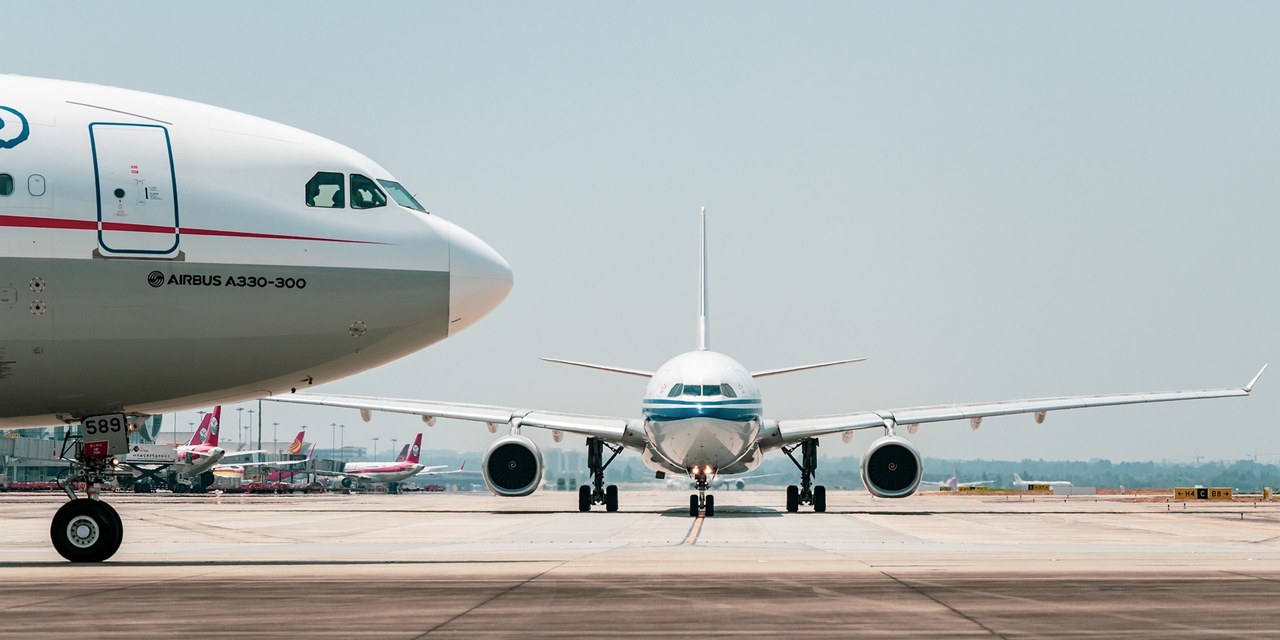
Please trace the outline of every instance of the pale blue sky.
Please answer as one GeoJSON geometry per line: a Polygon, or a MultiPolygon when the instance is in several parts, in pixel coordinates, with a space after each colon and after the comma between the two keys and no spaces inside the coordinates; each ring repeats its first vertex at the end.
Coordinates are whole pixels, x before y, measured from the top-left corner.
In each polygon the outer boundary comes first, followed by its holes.
{"type": "MultiPolygon", "coordinates": [[[[330,385],[324,391],[467,401],[628,416],[638,413],[642,380],[542,364],[543,355],[651,369],[694,343],[698,206],[710,211],[712,345],[755,369],[866,355],[864,364],[763,381],[766,411],[780,417],[957,401],[1241,385],[1266,361],[1280,362],[1277,301],[1280,151],[1280,6],[1269,3],[476,3],[5,3],[6,33],[0,44],[3,71],[116,85],[212,103],[294,125],[348,144],[384,164],[434,212],[462,224],[496,247],[515,268],[516,286],[504,306],[461,335],[387,367],[330,385]]],[[[1038,427],[1028,418],[991,419],[976,434],[960,423],[926,427],[914,439],[926,456],[1022,458],[1280,457],[1280,370],[1247,399],[1059,413],[1038,427]]],[[[364,426],[353,412],[268,406],[268,423],[323,425],[316,440],[327,447],[330,422],[346,422],[348,443],[370,436],[410,438],[419,421],[385,415],[364,426]]],[[[482,449],[492,437],[481,427],[452,422],[427,431],[427,448],[482,449]]],[[[824,443],[825,454],[859,454],[874,435],[866,432],[851,445],[824,443]]]]}

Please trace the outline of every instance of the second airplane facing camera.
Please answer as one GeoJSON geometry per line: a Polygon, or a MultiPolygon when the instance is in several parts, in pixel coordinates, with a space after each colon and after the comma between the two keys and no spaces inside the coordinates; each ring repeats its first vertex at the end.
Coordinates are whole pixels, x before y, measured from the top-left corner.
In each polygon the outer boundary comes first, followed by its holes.
{"type": "Polygon", "coordinates": [[[367,421],[373,411],[416,414],[432,425],[438,417],[483,422],[494,432],[504,424],[510,431],[489,446],[481,466],[486,484],[496,495],[514,497],[529,495],[542,484],[543,468],[540,449],[520,431],[527,426],[551,430],[557,443],[566,432],[586,437],[592,483],[579,488],[579,510],[588,511],[597,503],[614,512],[619,506],[617,486],[604,484],[604,469],[626,448],[640,452],[646,465],[661,478],[667,473],[687,474],[697,492],[689,497],[689,515],[715,515],[714,497],[707,492],[718,477],[746,473],[758,467],[767,451],[781,449],[800,469],[800,484],[787,487],[786,509],[793,513],[806,504],[821,512],[826,510],[826,487],[812,484],[817,467],[818,437],[841,433],[847,442],[858,429],[883,429],[884,435],[873,442],[861,462],[861,479],[874,496],[897,499],[913,494],[921,483],[924,464],[913,443],[897,433],[901,426],[913,434],[920,424],[967,419],[975,429],[984,417],[1031,413],[1041,423],[1049,411],[1153,402],[1248,396],[1261,371],[1244,387],[1203,390],[1043,398],[863,411],[827,416],[789,419],[765,419],[757,378],[859,361],[863,358],[752,372],[730,357],[709,349],[706,274],[706,211],[701,216],[700,308],[696,349],[671,358],[655,372],[562,360],[553,362],[648,378],[640,418],[589,416],[533,409],[406,399],[305,394],[272,398],[278,401],[358,409],[367,421]]]}

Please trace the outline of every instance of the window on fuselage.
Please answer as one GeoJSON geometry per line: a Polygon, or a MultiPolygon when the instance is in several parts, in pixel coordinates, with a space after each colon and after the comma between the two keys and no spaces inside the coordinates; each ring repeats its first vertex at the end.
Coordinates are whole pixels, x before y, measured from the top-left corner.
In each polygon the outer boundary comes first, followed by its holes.
{"type": "Polygon", "coordinates": [[[0,196],[9,196],[13,193],[14,187],[14,180],[10,174],[0,174],[0,196]]]}
{"type": "Polygon", "coordinates": [[[345,208],[344,188],[345,176],[341,173],[329,172],[317,172],[306,185],[306,205],[310,207],[329,208],[345,208]]]}
{"type": "Polygon", "coordinates": [[[399,183],[392,181],[379,179],[377,182],[384,188],[399,205],[408,208],[427,213],[424,207],[399,183]]]}
{"type": "Polygon", "coordinates": [[[372,180],[362,175],[352,174],[350,178],[351,196],[351,206],[355,209],[367,209],[387,206],[387,197],[372,180]]]}
{"type": "Polygon", "coordinates": [[[684,385],[677,383],[672,387],[667,396],[667,397],[672,398],[680,396],[683,393],[684,385]]]}

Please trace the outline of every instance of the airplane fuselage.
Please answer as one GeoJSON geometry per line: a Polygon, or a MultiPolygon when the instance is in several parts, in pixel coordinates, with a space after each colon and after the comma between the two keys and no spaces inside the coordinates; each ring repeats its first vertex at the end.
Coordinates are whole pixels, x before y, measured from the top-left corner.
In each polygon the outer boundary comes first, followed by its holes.
{"type": "Polygon", "coordinates": [[[376,483],[398,482],[406,480],[414,476],[422,470],[425,466],[417,463],[397,462],[399,463],[348,463],[344,468],[345,475],[361,482],[376,483]]]}
{"type": "Polygon", "coordinates": [[[502,300],[510,286],[510,270],[499,255],[465,230],[425,211],[382,166],[343,145],[287,126],[211,106],[103,86],[0,75],[0,428],[48,425],[106,413],[151,414],[260,397],[343,377],[414,352],[466,327],[502,300]]]}

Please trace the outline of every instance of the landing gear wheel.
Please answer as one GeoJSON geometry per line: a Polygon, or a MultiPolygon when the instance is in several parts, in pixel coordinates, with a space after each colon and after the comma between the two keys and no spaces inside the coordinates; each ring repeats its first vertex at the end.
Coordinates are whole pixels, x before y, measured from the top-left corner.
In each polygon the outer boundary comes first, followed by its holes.
{"type": "Polygon", "coordinates": [[[71,562],[101,562],[111,557],[119,547],[123,538],[123,531],[119,517],[112,508],[95,500],[80,498],[65,503],[56,513],[51,524],[51,541],[60,555],[71,562]]]}
{"type": "Polygon", "coordinates": [[[590,511],[592,504],[592,494],[591,487],[587,485],[581,485],[579,489],[579,494],[578,507],[580,512],[586,512],[590,511]]]}
{"type": "Polygon", "coordinates": [[[607,512],[616,512],[619,506],[618,499],[618,489],[616,485],[608,485],[606,488],[605,503],[607,512]]]}
{"type": "Polygon", "coordinates": [[[697,517],[700,512],[700,508],[698,496],[695,494],[690,494],[690,502],[689,515],[692,517],[697,517]]]}
{"type": "Polygon", "coordinates": [[[704,513],[706,517],[713,517],[715,513],[714,504],[714,496],[708,494],[705,499],[705,506],[704,513]]]}
{"type": "Polygon", "coordinates": [[[786,492],[786,510],[793,513],[798,511],[800,502],[799,487],[795,485],[788,485],[786,492]]]}
{"type": "Polygon", "coordinates": [[[826,511],[826,488],[822,485],[817,485],[814,489],[813,506],[815,512],[822,513],[826,511]]]}

